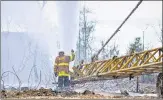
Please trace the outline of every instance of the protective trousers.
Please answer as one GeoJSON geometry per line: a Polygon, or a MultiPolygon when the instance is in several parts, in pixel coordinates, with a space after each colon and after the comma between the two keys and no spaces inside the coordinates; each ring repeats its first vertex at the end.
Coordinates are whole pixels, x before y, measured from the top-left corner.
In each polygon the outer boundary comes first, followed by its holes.
{"type": "Polygon", "coordinates": [[[68,88],[70,83],[69,78],[69,76],[59,76],[58,79],[58,88],[63,89],[64,88],[68,88]]]}

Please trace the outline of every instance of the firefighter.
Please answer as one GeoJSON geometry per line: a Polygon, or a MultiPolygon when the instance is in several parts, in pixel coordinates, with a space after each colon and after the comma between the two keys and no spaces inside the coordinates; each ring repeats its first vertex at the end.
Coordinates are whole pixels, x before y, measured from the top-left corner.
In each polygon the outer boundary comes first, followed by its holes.
{"type": "Polygon", "coordinates": [[[80,64],[76,67],[80,70],[83,68],[84,60],[81,60],[80,64]]]}
{"type": "Polygon", "coordinates": [[[69,63],[74,60],[75,57],[74,50],[71,50],[71,55],[69,56],[64,55],[64,51],[62,49],[61,51],[60,49],[59,54],[56,58],[55,60],[54,71],[56,77],[58,77],[58,86],[59,90],[63,91],[61,90],[64,88],[69,87],[70,80],[69,79],[69,75],[70,77],[69,72],[69,63]]]}
{"type": "MultiPolygon", "coordinates": [[[[81,70],[83,68],[84,60],[80,60],[82,61],[79,63],[80,64],[75,67],[79,70],[81,70]]],[[[75,71],[75,75],[79,76],[80,75],[76,72],[75,71]]]]}

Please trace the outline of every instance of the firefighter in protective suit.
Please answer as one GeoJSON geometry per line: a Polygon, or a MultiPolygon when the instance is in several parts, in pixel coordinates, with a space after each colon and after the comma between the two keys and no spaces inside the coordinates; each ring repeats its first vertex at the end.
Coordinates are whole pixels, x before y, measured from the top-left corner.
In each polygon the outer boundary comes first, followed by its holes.
{"type": "Polygon", "coordinates": [[[69,63],[74,60],[75,56],[74,50],[71,50],[71,55],[69,56],[64,55],[64,51],[62,49],[61,51],[60,49],[59,54],[56,58],[55,60],[54,71],[56,78],[58,75],[58,86],[59,90],[63,91],[62,90],[62,89],[67,87],[68,88],[70,83],[69,76],[70,76],[69,73],[69,63]]]}

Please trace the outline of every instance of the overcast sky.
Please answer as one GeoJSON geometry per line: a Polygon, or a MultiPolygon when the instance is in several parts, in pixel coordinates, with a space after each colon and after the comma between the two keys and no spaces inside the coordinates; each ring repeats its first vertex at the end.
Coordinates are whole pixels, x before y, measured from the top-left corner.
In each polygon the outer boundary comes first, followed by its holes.
{"type": "MultiPolygon", "coordinates": [[[[122,22],[135,6],[138,2],[139,1],[86,1],[85,3],[86,7],[90,9],[92,11],[92,15],[89,15],[89,19],[97,20],[97,24],[95,28],[95,32],[93,33],[95,37],[95,41],[93,45],[95,49],[100,49],[99,44],[101,40],[102,40],[106,41],[116,29],[122,22]]],[[[158,24],[162,25],[162,2],[160,1],[143,1],[141,5],[139,7],[135,12],[125,24],[114,38],[110,41],[109,45],[113,44],[114,42],[119,45],[120,53],[121,54],[125,54],[127,48],[130,42],[132,42],[135,37],[142,37],[142,32],[147,26],[147,24],[156,26],[156,31],[160,33],[160,28],[159,30],[158,24]]],[[[57,11],[56,2],[54,1],[48,1],[44,8],[43,13],[44,20],[46,20],[46,26],[48,25],[53,28],[57,32],[58,26],[57,11]]],[[[38,6],[33,6],[31,5],[31,1],[24,2],[24,5],[20,5],[19,3],[14,1],[15,5],[12,9],[12,13],[8,10],[1,11],[6,13],[2,13],[2,18],[7,12],[11,14],[19,16],[22,13],[26,16],[25,13],[31,13],[32,11],[33,16],[29,15],[28,17],[31,17],[31,20],[35,15],[39,15],[41,13],[35,11],[32,7],[36,7],[34,8],[37,9],[40,7],[38,6]],[[25,10],[26,8],[25,12],[21,12],[19,11],[24,8],[25,10]],[[20,10],[15,11],[16,8],[20,10]],[[27,6],[29,7],[24,7],[25,4],[27,6]]],[[[149,46],[152,48],[161,46],[161,43],[158,42],[158,37],[156,34],[155,30],[150,26],[145,32],[145,47],[149,46]]],[[[51,45],[50,48],[53,51],[55,49],[54,44],[57,40],[49,39],[47,38],[52,38],[53,35],[51,35],[46,37],[45,41],[49,41],[47,45],[51,45]]],[[[80,1],[80,7],[81,9],[84,3],[82,2],[84,1],[80,1]]],[[[5,29],[5,24],[2,24],[3,28],[4,31],[5,29]]],[[[33,2],[33,4],[38,4],[35,2],[33,2]]],[[[17,16],[17,20],[20,19],[17,16]]],[[[2,7],[4,7],[3,4],[2,2],[2,7]]],[[[47,27],[46,32],[48,29],[47,27]]],[[[65,18],[66,20],[66,15],[65,18]]],[[[34,18],[33,21],[35,20],[34,18]]],[[[31,24],[34,25],[36,24],[31,24]]]]}
{"type": "MultiPolygon", "coordinates": [[[[135,6],[138,2],[138,1],[93,1],[88,1],[84,4],[94,13],[92,16],[92,18],[96,19],[98,22],[96,27],[96,31],[95,34],[97,38],[98,36],[97,40],[104,40],[106,41],[116,29],[122,22],[127,16],[135,6]]],[[[130,18],[121,29],[120,31],[114,38],[110,43],[114,42],[114,41],[119,45],[120,49],[120,53],[123,54],[125,53],[129,42],[132,42],[135,37],[142,37],[142,31],[148,26],[145,24],[155,25],[162,24],[162,2],[160,1],[143,1],[142,3],[132,16],[130,18]]],[[[161,43],[158,43],[158,38],[153,28],[149,27],[145,32],[145,46],[151,45],[149,46],[154,47],[162,46],[161,45],[161,43]]],[[[156,27],[158,33],[159,31],[160,33],[161,36],[161,33],[158,27],[156,27]]]]}
{"type": "MultiPolygon", "coordinates": [[[[139,7],[135,12],[125,24],[118,33],[109,44],[110,45],[115,42],[115,43],[119,45],[120,53],[121,55],[125,54],[127,48],[130,42],[132,42],[135,37],[142,37],[143,30],[145,30],[145,40],[144,38],[145,43],[145,47],[148,47],[153,48],[161,46],[161,44],[158,40],[158,36],[155,31],[151,26],[154,25],[156,29],[156,30],[161,36],[160,28],[159,30],[158,24],[162,25],[162,1],[143,1],[141,5],[139,7]],[[145,28],[149,25],[150,25],[147,29],[145,28]]],[[[86,7],[90,9],[92,12],[92,16],[90,13],[89,18],[90,19],[95,20],[98,22],[97,23],[94,34],[96,43],[92,44],[96,49],[100,49],[99,44],[101,40],[102,40],[106,41],[127,16],[135,6],[138,2],[139,1],[86,1],[85,3],[86,7]]],[[[47,4],[45,12],[46,12],[48,17],[55,22],[57,22],[57,17],[56,19],[55,13],[51,13],[56,9],[55,6],[55,2],[49,1],[47,4]]],[[[84,1],[80,1],[80,9],[84,5],[84,1]]]]}

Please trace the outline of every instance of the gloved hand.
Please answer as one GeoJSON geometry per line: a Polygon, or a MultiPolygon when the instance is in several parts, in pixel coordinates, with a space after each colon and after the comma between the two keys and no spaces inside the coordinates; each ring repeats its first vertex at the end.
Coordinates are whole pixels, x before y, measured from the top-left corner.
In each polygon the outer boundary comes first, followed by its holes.
{"type": "Polygon", "coordinates": [[[59,76],[57,75],[59,74],[55,73],[55,77],[59,76]]]}

